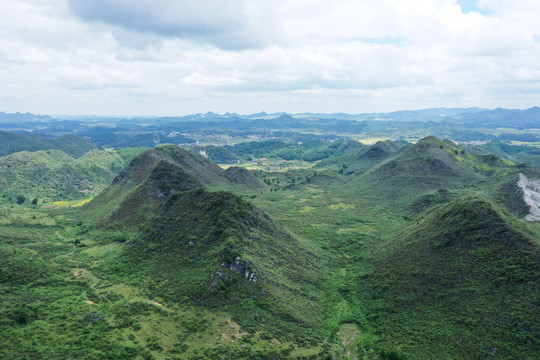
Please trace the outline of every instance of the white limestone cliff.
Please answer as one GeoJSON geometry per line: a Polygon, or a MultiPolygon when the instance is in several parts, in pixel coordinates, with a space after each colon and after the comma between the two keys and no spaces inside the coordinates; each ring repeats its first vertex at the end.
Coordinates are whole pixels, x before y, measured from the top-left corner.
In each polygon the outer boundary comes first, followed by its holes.
{"type": "Polygon", "coordinates": [[[526,216],[526,220],[531,221],[540,221],[540,180],[530,179],[524,175],[520,173],[519,178],[517,185],[523,190],[523,199],[530,208],[530,214],[526,216]]]}

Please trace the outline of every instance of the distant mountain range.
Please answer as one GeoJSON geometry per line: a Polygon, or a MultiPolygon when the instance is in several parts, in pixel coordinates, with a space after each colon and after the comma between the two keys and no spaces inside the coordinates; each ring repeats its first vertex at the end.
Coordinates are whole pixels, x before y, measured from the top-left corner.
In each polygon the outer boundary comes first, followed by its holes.
{"type": "Polygon", "coordinates": [[[477,107],[461,108],[434,108],[388,112],[348,114],[349,113],[314,113],[308,112],[291,114],[283,112],[271,113],[262,112],[249,114],[228,113],[220,114],[212,112],[200,113],[178,116],[144,116],[130,117],[86,115],[69,116],[65,115],[54,116],[46,115],[37,115],[30,113],[10,113],[0,112],[0,124],[15,121],[22,121],[45,122],[51,120],[63,120],[97,122],[122,122],[122,120],[147,120],[152,122],[203,121],[215,121],[237,119],[274,119],[282,117],[293,119],[309,119],[313,120],[324,119],[331,119],[365,121],[420,121],[451,122],[464,123],[481,121],[494,121],[511,118],[515,121],[539,121],[540,108],[536,106],[528,109],[506,109],[502,108],[490,109],[485,109],[477,107]]]}

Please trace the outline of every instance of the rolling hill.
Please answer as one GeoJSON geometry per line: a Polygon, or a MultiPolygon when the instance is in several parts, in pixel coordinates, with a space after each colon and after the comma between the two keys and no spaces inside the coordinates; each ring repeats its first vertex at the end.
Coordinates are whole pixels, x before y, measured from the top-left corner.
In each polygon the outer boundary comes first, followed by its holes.
{"type": "Polygon", "coordinates": [[[482,188],[493,192],[512,176],[524,171],[533,174],[538,174],[537,170],[517,165],[506,159],[493,155],[476,155],[467,152],[449,140],[441,140],[431,136],[423,139],[395,155],[386,159],[365,172],[357,175],[351,181],[351,187],[361,189],[368,194],[387,197],[402,204],[412,203],[424,194],[442,189],[456,191],[461,194],[472,194],[478,189],[482,188]]]}
{"type": "Polygon", "coordinates": [[[329,168],[347,174],[358,172],[362,172],[371,168],[381,162],[393,156],[407,148],[411,144],[404,142],[385,140],[387,141],[379,141],[368,147],[360,146],[352,151],[349,151],[345,154],[338,157],[329,158],[322,161],[315,166],[318,168],[329,168]]]}
{"type": "Polygon", "coordinates": [[[120,152],[94,149],[76,159],[60,150],[42,150],[33,152],[25,151],[14,153],[0,158],[0,194],[5,198],[15,200],[17,196],[22,196],[29,202],[36,197],[40,203],[49,201],[78,199],[91,197],[100,193],[105,187],[109,185],[116,175],[141,149],[124,150],[120,152]]]}
{"type": "Polygon", "coordinates": [[[46,138],[33,135],[29,135],[29,136],[0,131],[0,156],[4,156],[13,153],[23,151],[33,151],[55,149],[60,150],[73,157],[76,158],[80,157],[92,149],[96,149],[99,147],[90,141],[75,135],[70,134],[61,136],[57,138],[46,138]]]}
{"type": "MultiPolygon", "coordinates": [[[[232,167],[226,170],[221,169],[217,164],[199,154],[194,153],[173,145],[163,145],[146,151],[135,158],[115,177],[111,185],[107,188],[88,205],[88,209],[102,209],[94,213],[102,217],[111,213],[100,208],[110,208],[119,207],[118,212],[122,212],[122,200],[127,199],[138,199],[142,204],[153,203],[181,191],[206,187],[210,187],[218,189],[231,189],[239,187],[243,189],[264,187],[264,184],[247,171],[232,167]],[[235,175],[241,172],[241,176],[235,175]],[[148,187],[153,190],[145,189],[148,187]]],[[[125,217],[132,217],[137,210],[127,206],[125,217]]],[[[146,215],[143,211],[139,213],[146,215]]]]}

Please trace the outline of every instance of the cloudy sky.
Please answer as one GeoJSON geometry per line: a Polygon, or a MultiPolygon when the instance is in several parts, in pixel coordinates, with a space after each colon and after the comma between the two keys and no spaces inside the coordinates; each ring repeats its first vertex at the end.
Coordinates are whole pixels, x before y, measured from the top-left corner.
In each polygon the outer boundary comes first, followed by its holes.
{"type": "Polygon", "coordinates": [[[48,114],[147,115],[179,115],[207,111],[248,113],[259,112],[377,112],[434,107],[461,107],[465,106],[525,108],[540,104],[540,1],[534,0],[118,0],[0,0],[0,111],[48,114]]]}

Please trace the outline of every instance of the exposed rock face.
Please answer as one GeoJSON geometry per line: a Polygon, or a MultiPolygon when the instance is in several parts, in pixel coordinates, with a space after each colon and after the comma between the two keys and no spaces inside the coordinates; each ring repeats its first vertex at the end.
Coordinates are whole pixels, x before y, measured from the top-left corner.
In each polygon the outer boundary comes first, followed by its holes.
{"type": "Polygon", "coordinates": [[[523,191],[523,199],[530,208],[530,214],[525,218],[529,221],[540,221],[540,180],[529,179],[524,175],[520,173],[519,176],[519,180],[517,184],[523,191]]]}
{"type": "Polygon", "coordinates": [[[221,268],[230,269],[238,274],[244,276],[247,280],[257,283],[258,279],[255,273],[251,271],[248,264],[240,261],[241,259],[240,257],[236,257],[233,263],[229,263],[225,261],[220,264],[220,268],[214,273],[211,276],[212,281],[211,286],[219,286],[219,279],[223,278],[226,280],[232,279],[229,275],[225,274],[221,268]]]}
{"type": "Polygon", "coordinates": [[[234,271],[240,275],[246,276],[245,277],[245,278],[253,282],[257,282],[257,278],[254,272],[250,271],[248,264],[245,263],[240,261],[240,257],[236,257],[234,262],[232,263],[223,262],[220,266],[228,268],[227,267],[231,270],[234,271]]]}

